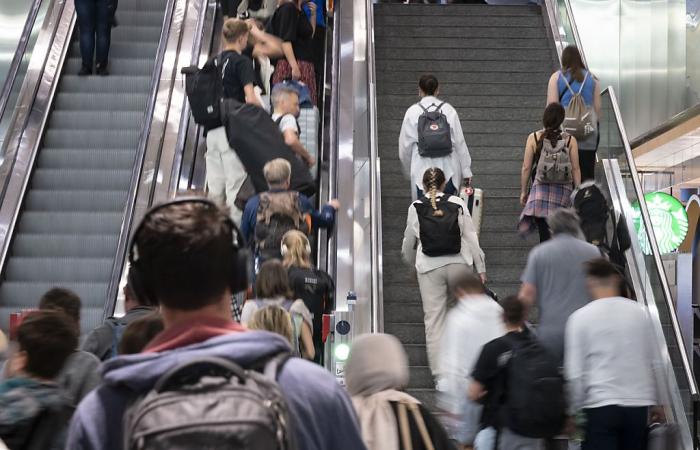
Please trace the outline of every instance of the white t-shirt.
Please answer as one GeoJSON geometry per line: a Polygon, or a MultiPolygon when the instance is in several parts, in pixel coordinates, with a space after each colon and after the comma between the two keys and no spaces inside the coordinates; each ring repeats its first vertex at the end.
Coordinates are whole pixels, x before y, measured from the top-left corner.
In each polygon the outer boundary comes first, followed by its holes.
{"type": "MultiPolygon", "coordinates": [[[[299,131],[297,121],[295,117],[291,114],[285,114],[282,118],[279,123],[279,127],[280,131],[284,134],[286,130],[291,130],[298,135],[299,131]]],[[[281,115],[276,113],[272,115],[272,120],[276,122],[281,115]]]]}

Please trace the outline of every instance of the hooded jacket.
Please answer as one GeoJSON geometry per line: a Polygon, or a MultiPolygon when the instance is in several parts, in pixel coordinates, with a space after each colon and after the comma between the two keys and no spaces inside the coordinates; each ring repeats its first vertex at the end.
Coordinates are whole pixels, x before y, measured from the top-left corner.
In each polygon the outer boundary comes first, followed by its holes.
{"type": "MultiPolygon", "coordinates": [[[[248,331],[223,334],[201,342],[161,352],[122,356],[107,361],[103,367],[103,383],[80,404],[72,420],[66,447],[72,450],[122,450],[123,415],[130,402],[149,391],[160,377],[173,367],[196,357],[213,356],[228,359],[244,367],[249,366],[264,357],[274,355],[290,348],[283,337],[264,331],[248,331]]],[[[328,372],[315,364],[293,357],[284,366],[278,379],[295,425],[296,439],[301,450],[365,450],[352,404],[345,391],[328,372]]]]}
{"type": "Polygon", "coordinates": [[[466,397],[467,388],[471,373],[484,345],[492,340],[505,334],[505,326],[503,322],[503,309],[496,301],[485,295],[471,295],[458,300],[457,304],[447,315],[445,331],[441,340],[440,373],[444,375],[440,383],[440,390],[447,394],[443,399],[445,403],[444,407],[449,411],[458,412],[462,402],[466,397]]]}

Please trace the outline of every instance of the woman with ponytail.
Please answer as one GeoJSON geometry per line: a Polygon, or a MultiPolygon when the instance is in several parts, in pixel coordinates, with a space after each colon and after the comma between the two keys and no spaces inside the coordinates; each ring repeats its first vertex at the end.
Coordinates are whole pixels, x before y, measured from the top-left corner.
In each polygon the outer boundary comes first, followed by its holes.
{"type": "Polygon", "coordinates": [[[315,349],[315,362],[322,364],[323,349],[322,334],[322,319],[323,315],[331,312],[334,308],[334,296],[335,288],[333,280],[327,273],[314,267],[311,261],[311,247],[307,236],[300,231],[292,230],[284,235],[281,242],[281,253],[283,257],[283,264],[288,269],[289,284],[294,294],[293,298],[301,299],[311,313],[313,325],[313,341],[315,349]]]}
{"type": "Polygon", "coordinates": [[[521,185],[520,202],[524,209],[521,215],[518,227],[520,234],[524,237],[537,228],[541,243],[552,237],[546,220],[550,213],[559,208],[568,208],[571,204],[571,196],[573,189],[581,183],[581,173],[579,165],[578,145],[576,139],[562,132],[561,128],[565,115],[565,109],[558,103],[551,103],[546,108],[543,115],[543,124],[544,128],[529,135],[527,140],[521,175],[521,185]],[[570,164],[571,172],[569,182],[545,182],[541,172],[543,168],[540,163],[544,144],[553,149],[563,145],[561,157],[567,157],[570,164]]]}
{"type": "Polygon", "coordinates": [[[443,193],[447,183],[444,172],[438,168],[432,167],[425,171],[423,178],[423,189],[426,194],[414,202],[409,208],[402,248],[402,256],[408,263],[415,264],[424,312],[427,351],[430,367],[434,377],[438,379],[438,356],[440,352],[440,343],[445,325],[445,320],[448,309],[455,301],[452,291],[455,280],[459,279],[466,271],[476,270],[480,275],[482,282],[486,282],[486,274],[484,254],[479,245],[477,234],[467,206],[460,197],[443,193]]]}

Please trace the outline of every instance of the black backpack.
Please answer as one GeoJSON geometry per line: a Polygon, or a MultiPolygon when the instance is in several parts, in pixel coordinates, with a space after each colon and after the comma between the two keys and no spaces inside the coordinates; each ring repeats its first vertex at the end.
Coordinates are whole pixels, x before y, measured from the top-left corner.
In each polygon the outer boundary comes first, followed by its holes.
{"type": "Polygon", "coordinates": [[[607,233],[607,224],[609,217],[609,206],[605,196],[597,185],[593,183],[583,183],[573,198],[573,205],[576,211],[579,216],[582,230],[587,241],[596,245],[600,245],[605,241],[607,233]]]}
{"type": "Polygon", "coordinates": [[[423,157],[443,157],[452,154],[452,143],[450,126],[445,115],[440,111],[445,102],[443,102],[436,106],[434,110],[430,111],[418,102],[418,106],[424,111],[418,119],[418,147],[419,155],[423,157]]]}
{"type": "Polygon", "coordinates": [[[420,239],[423,254],[433,257],[439,256],[459,254],[461,250],[461,230],[459,224],[460,215],[463,214],[462,207],[448,200],[449,196],[443,195],[435,199],[437,210],[433,209],[430,198],[426,196],[419,202],[413,204],[416,209],[419,223],[420,239]]]}
{"type": "Polygon", "coordinates": [[[550,438],[560,433],[564,427],[566,416],[566,408],[565,383],[557,360],[529,333],[526,340],[518,339],[509,339],[512,349],[511,356],[507,364],[506,396],[503,411],[504,424],[512,431],[523,436],[534,438],[550,438]]]}
{"type": "Polygon", "coordinates": [[[245,370],[231,361],[216,357],[203,357],[187,361],[169,371],[160,378],[150,392],[129,406],[124,418],[125,428],[125,448],[130,450],[215,448],[269,450],[295,450],[291,420],[284,396],[276,380],[281,368],[290,355],[282,354],[264,362],[261,371],[245,370]]]}
{"type": "Polygon", "coordinates": [[[190,107],[195,123],[209,129],[213,129],[222,126],[220,103],[223,97],[223,91],[222,76],[220,68],[222,62],[220,55],[207,61],[201,69],[196,66],[183,67],[180,72],[185,75],[185,88],[190,107]]]}
{"type": "Polygon", "coordinates": [[[297,191],[309,197],[313,196],[316,192],[316,184],[308,168],[286,144],[278,126],[264,109],[254,105],[241,103],[233,99],[226,99],[221,102],[222,120],[226,130],[227,139],[231,148],[237,153],[254,187],[256,192],[265,192],[268,188],[267,183],[264,177],[263,168],[266,163],[277,158],[283,158],[291,163],[291,177],[290,190],[297,191]]]}

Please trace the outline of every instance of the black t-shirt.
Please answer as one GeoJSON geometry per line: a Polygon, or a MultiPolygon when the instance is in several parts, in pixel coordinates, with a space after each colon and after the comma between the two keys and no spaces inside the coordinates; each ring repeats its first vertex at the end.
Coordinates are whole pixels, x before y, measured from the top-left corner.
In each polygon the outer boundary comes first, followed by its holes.
{"type": "Polygon", "coordinates": [[[256,80],[252,59],[247,56],[238,53],[234,51],[224,51],[221,55],[222,81],[223,86],[224,98],[231,98],[245,104],[245,94],[244,87],[249,84],[255,84],[256,80]]]}
{"type": "Polygon", "coordinates": [[[311,62],[314,56],[312,42],[313,32],[313,28],[304,12],[299,10],[291,1],[283,4],[277,8],[271,20],[269,30],[273,34],[278,37],[284,42],[291,42],[295,56],[297,60],[311,62]]]}
{"type": "Polygon", "coordinates": [[[484,407],[482,418],[482,427],[491,426],[495,428],[500,428],[500,408],[505,402],[507,375],[507,365],[511,355],[512,347],[511,340],[521,340],[526,341],[533,338],[528,330],[520,332],[510,332],[485,344],[472,373],[472,378],[482,384],[488,393],[482,400],[484,407]]]}
{"type": "Polygon", "coordinates": [[[262,78],[261,69],[259,62],[253,57],[254,46],[249,45],[243,50],[242,54],[250,58],[252,62],[255,76],[255,80],[254,84],[259,87],[263,90],[263,94],[265,94],[264,90],[264,86],[262,78]]]}
{"type": "Polygon", "coordinates": [[[333,281],[328,274],[318,269],[295,267],[290,267],[288,270],[289,281],[296,298],[302,299],[307,307],[313,315],[313,338],[317,343],[321,341],[322,325],[322,318],[323,314],[331,312],[334,307],[334,285],[333,281]]]}

